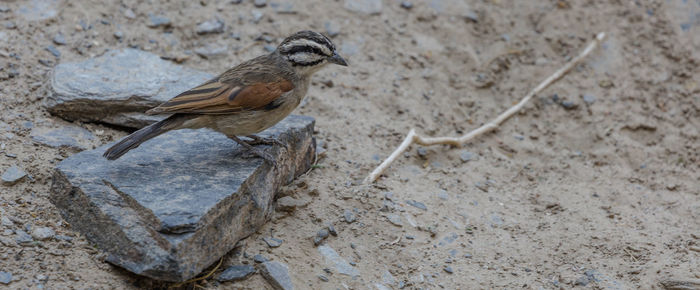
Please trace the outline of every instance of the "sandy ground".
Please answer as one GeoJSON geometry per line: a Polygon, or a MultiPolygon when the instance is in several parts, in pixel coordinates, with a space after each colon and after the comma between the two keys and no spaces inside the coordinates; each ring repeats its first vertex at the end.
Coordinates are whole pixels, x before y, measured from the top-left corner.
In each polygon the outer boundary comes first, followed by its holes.
{"type": "MultiPolygon", "coordinates": [[[[294,4],[295,14],[278,14],[271,5],[257,9],[251,1],[121,1],[58,1],[55,18],[32,21],[19,12],[28,1],[2,1],[0,37],[0,134],[0,171],[17,164],[33,177],[11,186],[0,186],[0,214],[11,220],[0,233],[6,245],[0,248],[0,270],[13,274],[12,288],[131,288],[165,286],[103,262],[104,254],[71,229],[48,199],[53,166],[76,151],[34,145],[29,136],[32,128],[62,126],[68,123],[48,114],[41,104],[45,83],[52,66],[59,62],[83,60],[113,48],[134,46],[164,56],[187,56],[182,65],[215,73],[263,52],[266,42],[254,40],[264,33],[274,45],[293,31],[311,29],[325,32],[328,21],[340,31],[333,39],[351,64],[349,68],[331,67],[319,73],[299,113],[317,117],[317,137],[328,150],[318,167],[281,192],[309,203],[290,213],[279,213],[256,234],[242,241],[239,248],[227,256],[223,265],[251,263],[255,253],[286,263],[298,289],[368,289],[380,282],[389,287],[432,288],[596,288],[615,289],[656,288],[663,279],[700,280],[700,3],[694,0],[604,1],[414,1],[411,9],[402,8],[399,1],[386,0],[380,15],[363,15],[343,8],[343,1],[300,1],[294,4]],[[610,34],[602,49],[542,94],[496,132],[458,149],[441,146],[412,150],[392,166],[376,184],[366,187],[359,183],[401,140],[410,127],[431,136],[464,134],[500,113],[578,52],[601,30],[610,34]],[[339,233],[325,242],[362,273],[353,279],[327,266],[311,240],[315,233],[330,222],[339,233]],[[54,239],[23,247],[15,244],[14,230],[47,226],[73,240],[54,239]],[[224,34],[196,35],[196,24],[217,17],[227,23],[224,34]],[[190,52],[208,44],[228,47],[228,54],[207,60],[190,52]],[[148,14],[162,14],[172,19],[172,28],[147,28],[148,14]],[[270,235],[285,240],[280,248],[268,248],[261,239],[270,235]],[[65,35],[66,45],[51,43],[57,32],[65,35]],[[344,212],[351,211],[358,221],[345,223],[344,212]],[[58,59],[45,49],[51,44],[61,52],[58,59]],[[407,201],[421,201],[427,210],[410,205],[407,201]],[[253,10],[264,13],[259,22],[254,22],[253,10]],[[400,219],[401,227],[391,223],[388,217],[400,219]],[[123,33],[121,42],[114,34],[123,33]]],[[[241,282],[219,284],[212,280],[198,284],[206,288],[266,289],[270,287],[259,274],[241,282]]],[[[123,137],[126,132],[98,124],[77,124],[97,134],[92,147],[123,137]]]]}

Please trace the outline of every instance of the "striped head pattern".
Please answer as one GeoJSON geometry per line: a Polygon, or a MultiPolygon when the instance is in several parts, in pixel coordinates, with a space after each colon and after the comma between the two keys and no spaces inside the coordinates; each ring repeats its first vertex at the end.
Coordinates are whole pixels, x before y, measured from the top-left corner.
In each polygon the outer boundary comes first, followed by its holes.
{"type": "Polygon", "coordinates": [[[277,48],[278,52],[295,67],[298,69],[315,71],[326,64],[331,63],[347,66],[346,61],[336,53],[336,49],[333,43],[325,36],[319,33],[307,30],[298,32],[286,38],[277,48]]]}

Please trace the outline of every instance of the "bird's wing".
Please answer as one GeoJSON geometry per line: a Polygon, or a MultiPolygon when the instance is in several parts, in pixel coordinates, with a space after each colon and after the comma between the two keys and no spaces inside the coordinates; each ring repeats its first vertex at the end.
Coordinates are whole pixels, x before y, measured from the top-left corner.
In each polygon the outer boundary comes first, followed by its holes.
{"type": "Polygon", "coordinates": [[[225,114],[247,110],[259,109],[271,103],[285,93],[291,91],[294,87],[292,82],[282,77],[278,77],[268,74],[262,75],[258,74],[255,78],[260,81],[245,81],[228,78],[224,76],[213,79],[199,86],[182,93],[170,100],[146,112],[150,115],[166,113],[187,113],[210,114],[225,114]]]}

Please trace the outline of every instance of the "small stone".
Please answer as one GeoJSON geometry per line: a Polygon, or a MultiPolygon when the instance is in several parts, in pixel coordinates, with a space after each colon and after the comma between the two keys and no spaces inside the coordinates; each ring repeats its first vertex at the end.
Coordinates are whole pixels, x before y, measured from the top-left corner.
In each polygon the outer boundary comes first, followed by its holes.
{"type": "Polygon", "coordinates": [[[339,35],[342,29],[339,23],[335,21],[328,21],[324,23],[324,27],[328,36],[333,37],[339,35]]]}
{"type": "Polygon", "coordinates": [[[2,225],[2,226],[10,228],[14,226],[14,223],[6,216],[2,216],[2,218],[0,218],[0,222],[2,225]]]}
{"type": "Polygon", "coordinates": [[[13,278],[11,273],[2,271],[0,271],[0,283],[5,284],[7,284],[6,285],[11,283],[13,278]]]}
{"type": "Polygon", "coordinates": [[[233,281],[238,281],[243,280],[255,273],[255,267],[248,265],[235,265],[229,267],[220,274],[216,279],[216,280],[220,282],[233,281]]]}
{"type": "Polygon", "coordinates": [[[17,166],[13,166],[11,167],[5,171],[1,177],[3,184],[8,185],[12,185],[18,182],[24,178],[28,174],[17,166]]]}
{"type": "Polygon", "coordinates": [[[326,264],[330,266],[334,266],[337,272],[341,274],[353,277],[359,276],[360,272],[352,266],[343,258],[332,248],[326,245],[318,246],[318,250],[321,255],[324,256],[326,264]]]}
{"type": "Polygon", "coordinates": [[[328,225],[328,231],[331,235],[336,236],[338,236],[338,234],[336,230],[333,225],[328,225]]]}
{"type": "Polygon", "coordinates": [[[215,19],[207,21],[201,23],[197,26],[196,33],[201,35],[204,34],[209,34],[220,33],[224,32],[224,29],[225,25],[223,21],[219,19],[215,19]]]}
{"type": "Polygon", "coordinates": [[[393,225],[401,227],[403,226],[402,221],[399,215],[393,214],[389,215],[388,214],[387,218],[393,225]]]}
{"type": "Polygon", "coordinates": [[[276,46],[269,44],[268,44],[264,45],[264,47],[265,51],[270,52],[272,52],[276,50],[276,46]]]}
{"type": "Polygon", "coordinates": [[[577,108],[578,106],[577,104],[571,101],[565,100],[560,103],[560,104],[564,109],[568,110],[572,110],[577,108]]]}
{"type": "Polygon", "coordinates": [[[413,6],[412,2],[408,1],[402,1],[400,5],[402,6],[400,7],[408,10],[413,8],[413,6]]]}
{"type": "Polygon", "coordinates": [[[17,230],[16,232],[15,230],[16,236],[15,241],[19,244],[21,245],[26,244],[33,242],[33,238],[23,230],[17,230]]]}
{"type": "Polygon", "coordinates": [[[68,242],[72,242],[73,238],[69,236],[63,235],[56,235],[54,238],[58,240],[60,240],[68,242]]]}
{"type": "Polygon", "coordinates": [[[318,231],[316,236],[314,239],[314,245],[316,245],[316,246],[322,243],[329,235],[329,231],[326,229],[322,229],[318,231]]]}
{"type": "Polygon", "coordinates": [[[59,50],[55,47],[52,45],[50,45],[45,48],[45,49],[57,58],[61,56],[61,54],[59,50]]]}
{"type": "Polygon", "coordinates": [[[460,160],[463,162],[467,162],[473,159],[473,153],[465,150],[460,153],[460,160]]]}
{"type": "Polygon", "coordinates": [[[285,2],[283,3],[271,3],[270,5],[274,7],[276,13],[281,14],[295,14],[298,12],[294,7],[294,3],[292,2],[285,2]]]}
{"type": "Polygon", "coordinates": [[[275,238],[269,237],[265,237],[267,238],[263,238],[264,242],[270,247],[272,248],[276,248],[280,246],[283,242],[283,240],[275,238]]]}
{"type": "Polygon", "coordinates": [[[442,190],[437,193],[439,199],[440,198],[442,200],[448,200],[449,198],[449,194],[444,190],[442,190]]]}
{"type": "Polygon", "coordinates": [[[406,200],[406,203],[412,206],[422,210],[427,210],[427,206],[424,203],[413,200],[406,200]]]}
{"type": "Polygon", "coordinates": [[[294,288],[291,278],[290,278],[287,265],[276,261],[272,261],[270,262],[266,262],[261,264],[260,269],[262,275],[274,289],[281,290],[293,290],[294,288]]]}
{"type": "Polygon", "coordinates": [[[297,200],[289,196],[284,196],[286,197],[279,198],[277,201],[276,205],[276,209],[280,211],[291,212],[295,210],[298,205],[299,204],[297,200]]]}
{"type": "Polygon", "coordinates": [[[11,10],[8,6],[2,5],[0,5],[0,12],[3,13],[10,12],[11,10]]]}
{"type": "Polygon", "coordinates": [[[225,46],[218,46],[210,44],[200,47],[196,48],[194,51],[196,54],[204,58],[208,59],[212,59],[224,56],[227,52],[228,48],[225,46]]]}
{"type": "Polygon", "coordinates": [[[489,184],[484,182],[476,182],[474,186],[481,190],[485,192],[488,192],[489,186],[489,184]]]}
{"type": "Polygon", "coordinates": [[[40,281],[44,282],[48,280],[48,276],[41,274],[40,274],[36,276],[36,279],[40,281]]]}
{"type": "Polygon", "coordinates": [[[238,4],[242,3],[242,0],[232,0],[228,3],[233,4],[238,4]]]}
{"type": "Polygon", "coordinates": [[[427,150],[427,149],[423,147],[419,147],[417,150],[417,154],[422,158],[424,158],[428,155],[427,150]]]}
{"type": "Polygon", "coordinates": [[[254,23],[258,23],[262,18],[264,16],[263,12],[256,10],[252,10],[251,13],[253,17],[253,21],[254,23]]]}
{"type": "Polygon", "coordinates": [[[148,14],[149,19],[149,23],[147,25],[148,27],[153,28],[164,27],[168,27],[172,25],[171,20],[167,17],[160,15],[148,14]]]}
{"type": "Polygon", "coordinates": [[[326,282],[330,281],[329,280],[326,276],[322,275],[318,275],[318,277],[321,281],[326,282]]]}
{"type": "Polygon", "coordinates": [[[588,276],[584,275],[585,276],[582,276],[575,281],[575,285],[584,286],[585,286],[590,283],[590,280],[588,276]]]}
{"type": "Polygon", "coordinates": [[[119,40],[121,40],[124,36],[123,32],[121,31],[115,31],[113,34],[113,36],[119,40]]]}
{"type": "Polygon", "coordinates": [[[472,254],[468,253],[467,252],[464,256],[464,258],[472,258],[472,254]]]}
{"type": "Polygon", "coordinates": [[[447,267],[444,267],[444,271],[450,274],[453,274],[454,273],[453,269],[449,266],[445,266],[447,267]]]}
{"type": "Polygon", "coordinates": [[[592,95],[588,94],[584,94],[586,95],[583,95],[583,99],[585,103],[589,104],[589,105],[594,103],[596,101],[596,97],[592,95]]]}
{"type": "Polygon", "coordinates": [[[55,35],[52,40],[55,44],[60,45],[64,45],[66,44],[66,40],[63,34],[59,33],[55,35]]]}
{"type": "Polygon", "coordinates": [[[382,13],[382,0],[345,0],[344,4],[344,8],[350,11],[363,14],[372,15],[376,15],[382,13]]]}
{"type": "Polygon", "coordinates": [[[40,227],[34,229],[31,234],[32,237],[37,240],[41,240],[41,241],[53,238],[55,234],[54,230],[48,227],[40,227]]]}
{"type": "Polygon", "coordinates": [[[124,16],[129,19],[135,19],[136,17],[136,16],[135,12],[131,9],[125,9],[123,12],[124,16]]]}
{"type": "Polygon", "coordinates": [[[254,6],[260,8],[265,7],[267,5],[267,1],[265,0],[255,0],[254,2],[254,6]]]}
{"type": "Polygon", "coordinates": [[[268,259],[262,255],[258,254],[256,254],[255,256],[254,254],[253,260],[257,263],[263,263],[269,261],[269,259],[268,259]]]}
{"type": "Polygon", "coordinates": [[[516,134],[518,135],[514,135],[514,138],[517,140],[522,141],[524,140],[524,136],[522,135],[516,134]]]}
{"type": "Polygon", "coordinates": [[[465,18],[466,19],[476,23],[477,21],[478,23],[478,16],[475,12],[471,10],[466,10],[463,15],[465,18]]]}
{"type": "Polygon", "coordinates": [[[614,86],[614,84],[611,80],[607,79],[599,81],[599,86],[602,88],[606,88],[606,89],[610,88],[614,86]]]}
{"type": "Polygon", "coordinates": [[[357,220],[356,219],[356,218],[352,211],[346,209],[344,212],[344,217],[346,222],[348,223],[352,223],[357,220]]]}

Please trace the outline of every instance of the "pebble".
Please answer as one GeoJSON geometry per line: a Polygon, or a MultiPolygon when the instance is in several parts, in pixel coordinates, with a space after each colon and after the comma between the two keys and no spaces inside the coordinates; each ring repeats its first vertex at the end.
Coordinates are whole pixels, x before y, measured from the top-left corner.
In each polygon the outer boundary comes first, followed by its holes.
{"type": "Polygon", "coordinates": [[[330,281],[329,280],[326,276],[322,275],[318,275],[318,277],[321,281],[326,282],[330,281]]]}
{"type": "Polygon", "coordinates": [[[124,36],[123,32],[121,31],[115,31],[113,35],[113,36],[119,40],[121,40],[124,36]]]}
{"type": "Polygon", "coordinates": [[[2,216],[0,219],[0,224],[2,224],[2,226],[7,227],[9,228],[14,226],[14,223],[6,216],[2,216]]]}
{"type": "Polygon", "coordinates": [[[446,266],[444,269],[444,271],[450,274],[453,274],[454,272],[453,270],[450,266],[446,266]]]}
{"type": "Polygon", "coordinates": [[[334,226],[329,224],[328,227],[328,231],[331,235],[336,236],[338,236],[338,234],[334,227],[334,226]]]}
{"type": "Polygon", "coordinates": [[[23,171],[23,170],[16,166],[12,166],[4,172],[1,177],[2,181],[3,184],[8,185],[12,185],[18,182],[24,178],[27,174],[27,173],[23,171]]]}
{"type": "Polygon", "coordinates": [[[449,198],[449,194],[444,190],[442,190],[437,193],[438,198],[440,198],[442,200],[448,200],[449,198]]]}
{"type": "Polygon", "coordinates": [[[265,0],[255,0],[254,2],[254,6],[260,8],[265,7],[267,5],[267,1],[265,0]]]}
{"type": "Polygon", "coordinates": [[[66,44],[66,40],[63,34],[59,33],[57,33],[53,38],[52,40],[55,44],[60,45],[64,45],[66,44]]]}
{"type": "Polygon", "coordinates": [[[592,95],[588,94],[584,94],[586,95],[583,95],[583,99],[585,103],[589,104],[589,105],[594,103],[596,101],[596,97],[592,95]]]}
{"type": "Polygon", "coordinates": [[[200,47],[195,49],[194,52],[204,58],[209,59],[215,58],[223,56],[227,53],[227,47],[225,46],[214,46],[210,44],[207,45],[202,47],[200,47]]]}
{"type": "Polygon", "coordinates": [[[50,45],[45,48],[45,49],[57,58],[61,56],[61,54],[59,50],[55,47],[52,45],[50,45]]]}
{"type": "Polygon", "coordinates": [[[37,240],[45,240],[53,238],[55,235],[55,231],[48,227],[40,227],[34,229],[31,234],[32,237],[37,240]]]}
{"type": "Polygon", "coordinates": [[[11,283],[13,278],[11,273],[2,271],[0,271],[0,283],[5,284],[7,284],[6,285],[11,283]]]}
{"type": "Polygon", "coordinates": [[[340,34],[342,28],[338,22],[332,21],[328,21],[324,23],[324,27],[328,36],[332,37],[336,36],[340,34]]]}
{"type": "Polygon", "coordinates": [[[590,280],[588,276],[584,275],[585,276],[582,276],[575,281],[575,285],[584,286],[585,286],[590,283],[590,280]]]}
{"type": "Polygon", "coordinates": [[[254,254],[253,260],[257,263],[263,263],[268,261],[270,260],[260,254],[256,254],[255,256],[254,254]]]}
{"type": "Polygon", "coordinates": [[[468,151],[464,150],[465,151],[460,152],[460,158],[462,162],[467,162],[471,160],[472,160],[474,154],[468,151]]]}
{"type": "Polygon", "coordinates": [[[149,14],[148,16],[149,18],[149,22],[147,26],[151,28],[163,27],[167,27],[172,25],[171,20],[167,17],[160,15],[149,14]]]}
{"type": "Polygon", "coordinates": [[[344,8],[350,11],[363,14],[372,15],[376,15],[382,13],[382,0],[345,0],[344,4],[344,8]]]}
{"type": "Polygon", "coordinates": [[[568,110],[572,110],[577,108],[578,106],[577,104],[571,101],[565,100],[559,103],[564,109],[568,110]]]}
{"type": "Polygon", "coordinates": [[[0,12],[3,13],[10,12],[11,10],[8,6],[2,5],[0,5],[0,12]]]}
{"type": "Polygon", "coordinates": [[[276,46],[269,44],[268,44],[264,45],[264,47],[265,51],[270,52],[272,52],[276,50],[276,46]]]}
{"type": "Polygon", "coordinates": [[[281,14],[296,14],[297,10],[294,8],[294,4],[291,2],[286,2],[284,3],[271,3],[270,5],[275,8],[276,13],[281,14]]]}
{"type": "Polygon", "coordinates": [[[516,134],[518,135],[514,135],[514,138],[520,141],[522,141],[526,138],[522,135],[516,134]]]}
{"type": "Polygon", "coordinates": [[[400,5],[402,7],[400,8],[409,9],[413,8],[413,6],[412,2],[408,1],[402,1],[400,5]]]}
{"type": "Polygon", "coordinates": [[[417,154],[422,158],[424,158],[428,155],[427,150],[427,149],[423,147],[419,147],[417,150],[417,154]]]}
{"type": "Polygon", "coordinates": [[[269,237],[270,238],[265,237],[267,238],[263,238],[264,242],[270,247],[275,248],[279,247],[284,242],[282,241],[284,240],[275,238],[269,237]]]}
{"type": "Polygon", "coordinates": [[[252,10],[251,13],[253,17],[253,21],[254,23],[258,23],[262,18],[264,16],[263,12],[256,10],[252,10]]]}
{"type": "Polygon", "coordinates": [[[489,185],[487,183],[481,182],[476,182],[474,186],[481,190],[485,192],[488,192],[489,185]]]}
{"type": "Polygon", "coordinates": [[[401,227],[403,226],[402,222],[401,217],[395,214],[391,214],[393,215],[388,215],[387,218],[393,225],[401,227]]]}
{"type": "Polygon", "coordinates": [[[356,218],[352,211],[346,209],[344,212],[344,218],[347,223],[352,223],[357,220],[356,219],[356,218]]]}
{"type": "Polygon", "coordinates": [[[131,9],[125,9],[123,12],[124,16],[129,19],[135,19],[136,17],[136,16],[135,12],[131,9]]]}
{"type": "Polygon", "coordinates": [[[222,33],[224,30],[225,25],[223,21],[219,19],[215,19],[207,21],[201,23],[197,25],[196,33],[201,35],[206,34],[222,33]]]}
{"type": "Polygon", "coordinates": [[[294,287],[288,271],[288,266],[282,263],[274,261],[270,261],[261,264],[260,271],[264,278],[276,289],[286,290],[290,290],[294,289],[294,287]]]}
{"type": "Polygon", "coordinates": [[[16,236],[15,240],[19,245],[26,244],[33,242],[33,238],[23,230],[17,230],[16,232],[15,230],[16,236]]]}
{"type": "Polygon", "coordinates": [[[215,280],[222,282],[231,281],[238,281],[243,280],[247,278],[252,275],[255,271],[255,267],[248,265],[235,265],[229,267],[220,274],[215,280]]]}
{"type": "Polygon", "coordinates": [[[423,210],[427,210],[427,206],[424,203],[413,200],[406,200],[405,202],[410,205],[419,209],[423,210]]]}
{"type": "Polygon", "coordinates": [[[314,239],[314,245],[318,246],[320,244],[329,236],[329,231],[326,229],[322,229],[318,231],[315,238],[314,239]]]}
{"type": "Polygon", "coordinates": [[[276,209],[280,211],[291,212],[295,210],[298,204],[298,201],[290,196],[285,196],[283,197],[278,199],[276,203],[276,209]]]}
{"type": "Polygon", "coordinates": [[[352,266],[343,258],[332,248],[328,246],[323,245],[318,247],[319,253],[325,258],[326,264],[330,265],[335,267],[336,271],[341,274],[346,275],[353,277],[359,276],[360,272],[352,266]]]}

